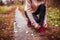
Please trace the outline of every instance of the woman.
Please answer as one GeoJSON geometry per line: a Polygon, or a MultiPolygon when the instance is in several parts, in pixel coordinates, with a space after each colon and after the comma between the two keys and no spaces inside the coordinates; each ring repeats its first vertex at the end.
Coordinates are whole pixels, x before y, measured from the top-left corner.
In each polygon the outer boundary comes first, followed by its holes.
{"type": "Polygon", "coordinates": [[[46,31],[45,31],[45,28],[43,27],[48,26],[46,25],[46,6],[45,6],[46,1],[45,0],[26,0],[26,5],[25,5],[25,14],[28,19],[27,25],[30,26],[32,24],[36,28],[39,29],[40,33],[42,33],[42,34],[45,33],[46,31]],[[37,16],[37,15],[39,15],[37,16]],[[39,17],[38,17],[39,16],[39,17]]]}

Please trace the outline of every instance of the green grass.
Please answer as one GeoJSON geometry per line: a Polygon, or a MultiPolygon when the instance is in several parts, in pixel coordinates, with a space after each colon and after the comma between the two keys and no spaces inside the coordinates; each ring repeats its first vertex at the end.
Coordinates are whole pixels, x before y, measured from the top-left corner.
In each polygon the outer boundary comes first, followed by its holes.
{"type": "Polygon", "coordinates": [[[49,19],[47,19],[50,24],[60,26],[60,10],[59,9],[50,7],[49,9],[48,7],[48,13],[47,18],[49,19]]]}
{"type": "Polygon", "coordinates": [[[5,12],[11,9],[11,5],[10,7],[6,6],[0,6],[0,13],[5,12]]]}

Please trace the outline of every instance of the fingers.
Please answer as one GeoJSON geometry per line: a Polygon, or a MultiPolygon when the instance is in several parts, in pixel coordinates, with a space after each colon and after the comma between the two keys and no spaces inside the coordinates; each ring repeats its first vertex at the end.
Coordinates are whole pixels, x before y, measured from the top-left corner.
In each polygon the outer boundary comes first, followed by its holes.
{"type": "Polygon", "coordinates": [[[37,29],[41,28],[40,27],[40,25],[39,24],[35,24],[34,28],[35,27],[37,29]]]}
{"type": "Polygon", "coordinates": [[[43,27],[47,28],[47,24],[43,24],[43,27]]]}

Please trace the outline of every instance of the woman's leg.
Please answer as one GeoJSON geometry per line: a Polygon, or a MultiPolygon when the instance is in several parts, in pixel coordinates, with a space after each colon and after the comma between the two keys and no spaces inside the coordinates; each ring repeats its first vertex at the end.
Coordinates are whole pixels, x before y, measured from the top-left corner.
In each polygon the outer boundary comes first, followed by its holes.
{"type": "Polygon", "coordinates": [[[39,22],[39,18],[38,20],[37,14],[34,13],[32,14],[34,19],[38,24],[39,22]]]}
{"type": "Polygon", "coordinates": [[[46,8],[44,4],[43,4],[39,6],[40,8],[39,20],[39,24],[42,25],[43,25],[45,16],[46,8]]]}
{"type": "MultiPolygon", "coordinates": [[[[39,22],[39,18],[38,20],[37,14],[39,14],[39,7],[36,12],[32,13],[32,15],[34,19],[38,24],[39,22]]],[[[25,10],[25,14],[28,19],[29,20],[30,20],[28,16],[26,11],[25,10]]]]}
{"type": "MultiPolygon", "coordinates": [[[[46,8],[44,4],[41,4],[36,11],[37,12],[32,13],[33,17],[34,17],[35,21],[41,25],[43,25],[44,20],[45,16],[45,14],[46,8]],[[38,19],[37,14],[39,14],[39,18],[38,19]]],[[[25,14],[29,21],[29,18],[25,10],[25,14]]]]}
{"type": "Polygon", "coordinates": [[[41,26],[39,30],[42,35],[45,35],[46,31],[44,27],[43,26],[45,16],[46,8],[44,4],[41,4],[39,7],[40,11],[39,12],[39,22],[40,26],[41,26]]]}
{"type": "Polygon", "coordinates": [[[33,13],[33,16],[36,22],[40,24],[42,26],[43,25],[45,16],[46,8],[45,4],[41,4],[36,11],[36,12],[33,13]],[[38,19],[37,14],[39,14],[39,18],[38,19]]]}
{"type": "Polygon", "coordinates": [[[39,17],[38,19],[37,15],[40,14],[40,7],[38,7],[38,9],[33,13],[32,14],[36,22],[39,23],[39,17]]]}
{"type": "Polygon", "coordinates": [[[26,11],[25,10],[25,14],[27,18],[27,26],[30,27],[31,25],[31,23],[26,11]]]}

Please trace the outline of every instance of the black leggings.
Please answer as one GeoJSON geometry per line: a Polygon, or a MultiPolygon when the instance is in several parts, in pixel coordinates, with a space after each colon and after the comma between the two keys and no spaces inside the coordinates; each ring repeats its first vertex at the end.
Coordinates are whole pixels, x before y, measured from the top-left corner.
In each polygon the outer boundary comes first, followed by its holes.
{"type": "MultiPolygon", "coordinates": [[[[45,16],[46,8],[45,4],[41,4],[38,8],[34,13],[32,13],[34,20],[41,25],[43,25],[44,20],[45,16]],[[39,17],[36,16],[39,14],[39,17]]],[[[28,19],[29,19],[29,18],[26,11],[25,10],[25,14],[28,19]]]]}

